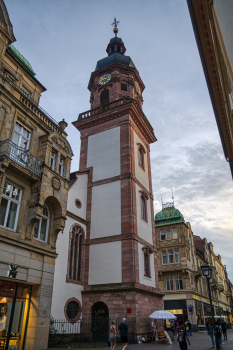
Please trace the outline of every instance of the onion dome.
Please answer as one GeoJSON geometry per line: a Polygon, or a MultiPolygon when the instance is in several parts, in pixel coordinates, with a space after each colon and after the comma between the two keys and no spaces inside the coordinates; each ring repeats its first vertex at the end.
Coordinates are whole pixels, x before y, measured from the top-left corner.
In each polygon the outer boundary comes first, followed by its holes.
{"type": "Polygon", "coordinates": [[[125,48],[123,40],[121,38],[117,37],[118,30],[117,26],[119,22],[120,21],[116,21],[116,18],[114,18],[114,22],[111,24],[115,26],[113,32],[115,33],[115,37],[111,38],[109,43],[107,47],[106,52],[108,53],[108,57],[102,59],[98,61],[95,70],[96,71],[100,69],[104,68],[115,63],[134,68],[136,69],[136,68],[132,60],[129,56],[125,56],[126,48],[125,48]]]}
{"type": "Polygon", "coordinates": [[[175,208],[173,203],[165,203],[167,204],[163,204],[163,209],[155,215],[155,226],[163,226],[178,223],[185,223],[184,217],[183,216],[179,210],[175,208]]]}

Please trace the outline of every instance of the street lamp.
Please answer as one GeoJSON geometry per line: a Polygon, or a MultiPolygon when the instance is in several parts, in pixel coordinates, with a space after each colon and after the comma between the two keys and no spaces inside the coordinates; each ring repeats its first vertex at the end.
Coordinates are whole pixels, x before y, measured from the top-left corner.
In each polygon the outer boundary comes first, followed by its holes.
{"type": "Polygon", "coordinates": [[[215,335],[215,339],[216,349],[219,350],[219,339],[215,331],[215,324],[214,315],[214,311],[212,303],[211,293],[210,288],[209,281],[212,276],[212,269],[209,265],[205,264],[201,266],[202,272],[205,277],[206,277],[207,281],[209,296],[211,308],[212,317],[213,327],[215,335]]]}

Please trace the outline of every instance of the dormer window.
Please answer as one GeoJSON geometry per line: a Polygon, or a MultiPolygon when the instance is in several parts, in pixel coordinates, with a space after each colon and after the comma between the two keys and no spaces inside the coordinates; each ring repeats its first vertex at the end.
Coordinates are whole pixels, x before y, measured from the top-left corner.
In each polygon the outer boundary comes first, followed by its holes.
{"type": "Polygon", "coordinates": [[[102,91],[100,95],[100,104],[103,105],[108,104],[109,102],[109,91],[108,89],[103,91],[102,91]]]}

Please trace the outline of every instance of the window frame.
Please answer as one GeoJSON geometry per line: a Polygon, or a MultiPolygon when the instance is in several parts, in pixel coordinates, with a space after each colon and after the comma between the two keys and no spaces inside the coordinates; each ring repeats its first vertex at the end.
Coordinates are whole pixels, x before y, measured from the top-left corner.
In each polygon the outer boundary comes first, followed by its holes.
{"type": "Polygon", "coordinates": [[[172,249],[168,249],[168,262],[169,264],[173,264],[174,262],[174,253],[172,249]],[[172,262],[170,262],[170,261],[170,257],[172,257],[171,261],[172,259],[172,262]],[[172,253],[173,254],[170,253],[171,251],[172,253]]]}
{"type": "Polygon", "coordinates": [[[60,156],[58,164],[58,172],[60,176],[64,176],[64,163],[65,159],[60,156]]]}
{"type": "MultiPolygon", "coordinates": [[[[10,181],[7,180],[9,179],[6,179],[4,184],[1,202],[2,204],[2,200],[3,198],[7,200],[8,201],[7,203],[4,220],[4,224],[0,226],[1,227],[15,232],[17,228],[18,221],[20,208],[22,198],[22,194],[23,190],[17,186],[15,185],[10,181]],[[6,226],[8,218],[10,206],[10,203],[14,203],[17,204],[17,208],[15,217],[14,228],[10,228],[6,226]],[[12,192],[14,187],[18,189],[20,191],[19,194],[19,198],[20,199],[16,200],[13,198],[11,198],[12,192]],[[5,193],[4,195],[5,184],[11,185],[10,196],[7,196],[5,193]]],[[[1,207],[1,204],[0,205],[1,207]]]]}
{"type": "Polygon", "coordinates": [[[183,286],[182,274],[176,274],[175,277],[175,282],[176,290],[182,290],[184,289],[183,286]]]}
{"type": "Polygon", "coordinates": [[[172,228],[172,238],[174,239],[178,239],[178,233],[177,228],[172,228]],[[174,234],[176,234],[176,237],[174,237],[174,234]]]}
{"type": "Polygon", "coordinates": [[[56,169],[56,164],[57,152],[54,150],[52,150],[50,157],[50,167],[54,172],[56,169]]]}
{"type": "MultiPolygon", "coordinates": [[[[37,220],[37,223],[39,223],[38,230],[38,238],[35,237],[35,231],[34,234],[34,239],[43,243],[48,243],[48,236],[50,220],[50,213],[48,208],[47,205],[45,205],[43,211],[44,211],[45,208],[47,211],[47,215],[48,213],[47,217],[43,212],[41,218],[39,219],[41,220],[37,220]],[[40,239],[40,233],[42,221],[43,218],[47,220],[46,227],[46,229],[45,240],[40,239]]],[[[34,225],[34,229],[35,227],[36,222],[34,225]]]]}
{"type": "Polygon", "coordinates": [[[83,259],[84,253],[83,249],[84,239],[84,231],[82,227],[78,224],[77,223],[71,226],[69,237],[69,250],[68,257],[67,276],[66,280],[67,282],[76,283],[82,283],[83,267],[83,259]]]}
{"type": "Polygon", "coordinates": [[[161,250],[162,258],[162,265],[164,265],[168,264],[167,253],[166,249],[165,251],[164,249],[162,252],[161,250]],[[164,261],[164,257],[166,261],[165,263],[164,261]]]}
{"type": "Polygon", "coordinates": [[[69,298],[66,302],[64,308],[64,314],[67,321],[73,324],[74,323],[75,323],[80,319],[82,311],[82,307],[80,302],[77,298],[73,297],[74,298],[69,298]],[[78,304],[78,308],[79,310],[77,315],[74,319],[70,319],[67,314],[67,307],[70,302],[76,302],[78,304]]]}
{"type": "Polygon", "coordinates": [[[172,238],[172,233],[171,229],[167,229],[166,232],[166,239],[171,240],[172,238]],[[169,239],[168,234],[170,234],[170,238],[169,239]]]}
{"type": "Polygon", "coordinates": [[[26,128],[18,121],[16,121],[13,134],[12,137],[12,142],[17,146],[25,150],[25,151],[29,149],[30,142],[31,138],[31,131],[30,131],[26,128]],[[19,137],[18,143],[17,144],[13,141],[14,135],[15,134],[17,134],[19,137]],[[21,146],[21,144],[22,138],[26,140],[27,142],[27,144],[25,148],[21,146]],[[24,130],[28,133],[28,137],[24,136],[23,133],[24,130]],[[18,124],[21,129],[21,131],[17,130],[17,126],[18,124]]]}
{"type": "Polygon", "coordinates": [[[175,263],[180,263],[180,254],[179,247],[178,249],[174,249],[174,257],[175,263]],[[178,255],[178,261],[176,261],[177,259],[176,260],[177,257],[178,255]]]}
{"type": "Polygon", "coordinates": [[[109,104],[110,100],[110,94],[109,89],[105,89],[101,91],[100,96],[100,105],[103,106],[107,104],[109,104]],[[108,98],[103,99],[103,95],[105,98],[104,93],[107,97],[108,94],[108,98]]]}
{"type": "Polygon", "coordinates": [[[166,240],[166,234],[165,230],[160,230],[160,237],[160,241],[162,241],[166,240]],[[163,231],[164,239],[161,238],[162,237],[162,233],[163,231]]]}
{"type": "Polygon", "coordinates": [[[144,195],[141,195],[140,200],[141,198],[141,218],[145,221],[147,222],[147,203],[146,199],[144,195]]]}
{"type": "Polygon", "coordinates": [[[144,246],[142,249],[144,254],[143,256],[144,260],[144,276],[150,278],[151,278],[151,267],[150,258],[150,254],[152,254],[153,250],[149,247],[148,246],[144,246]]]}
{"type": "Polygon", "coordinates": [[[166,275],[166,290],[168,291],[172,291],[174,290],[173,275],[166,275]],[[168,287],[169,284],[169,289],[168,287]],[[172,289],[171,287],[172,284],[172,289]]]}

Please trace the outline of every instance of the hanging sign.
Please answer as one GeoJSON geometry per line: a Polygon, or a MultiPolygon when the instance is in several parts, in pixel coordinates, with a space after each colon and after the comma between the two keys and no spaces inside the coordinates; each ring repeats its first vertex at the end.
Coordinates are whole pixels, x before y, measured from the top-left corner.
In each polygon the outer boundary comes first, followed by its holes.
{"type": "Polygon", "coordinates": [[[193,305],[189,304],[191,305],[188,305],[188,309],[190,314],[192,315],[193,313],[193,305]]]}

